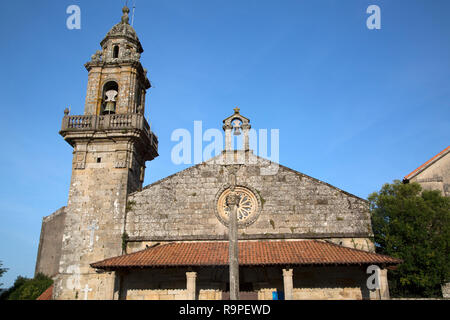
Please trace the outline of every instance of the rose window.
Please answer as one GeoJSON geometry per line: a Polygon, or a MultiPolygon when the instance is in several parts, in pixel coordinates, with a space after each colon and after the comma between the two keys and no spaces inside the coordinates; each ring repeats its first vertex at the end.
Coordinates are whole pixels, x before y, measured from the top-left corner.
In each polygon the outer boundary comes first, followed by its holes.
{"type": "MultiPolygon", "coordinates": [[[[258,210],[258,202],[256,197],[252,191],[246,188],[242,187],[236,186],[234,192],[238,195],[239,199],[237,210],[237,219],[240,224],[245,223],[253,218],[258,210]]],[[[225,189],[219,197],[217,204],[217,209],[220,217],[224,222],[228,222],[231,209],[227,204],[226,200],[227,196],[231,193],[231,189],[225,189]]]]}

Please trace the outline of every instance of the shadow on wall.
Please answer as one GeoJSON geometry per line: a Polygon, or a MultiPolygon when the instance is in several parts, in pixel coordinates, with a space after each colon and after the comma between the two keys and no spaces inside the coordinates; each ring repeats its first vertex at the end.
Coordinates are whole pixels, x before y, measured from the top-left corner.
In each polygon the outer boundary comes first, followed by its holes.
{"type": "MultiPolygon", "coordinates": [[[[293,299],[370,299],[370,292],[366,286],[367,276],[363,267],[294,267],[293,282],[293,299]]],[[[187,268],[169,268],[155,269],[144,269],[122,273],[122,285],[120,299],[137,300],[187,300],[187,283],[186,272],[194,271],[187,268]]],[[[280,300],[284,299],[282,267],[240,267],[240,299],[245,300],[280,300]]],[[[228,268],[222,267],[205,267],[193,270],[197,272],[195,298],[199,300],[229,300],[229,279],[228,268]]]]}

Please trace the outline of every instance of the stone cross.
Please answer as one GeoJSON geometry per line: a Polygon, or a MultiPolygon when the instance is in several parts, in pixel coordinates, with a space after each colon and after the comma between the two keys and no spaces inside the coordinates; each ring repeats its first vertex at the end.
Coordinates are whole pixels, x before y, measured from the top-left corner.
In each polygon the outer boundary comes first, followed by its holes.
{"type": "Polygon", "coordinates": [[[88,300],[88,293],[92,291],[92,288],[89,288],[88,284],[86,284],[84,288],[80,290],[83,292],[84,292],[84,300],[88,300]]]}
{"type": "Polygon", "coordinates": [[[94,243],[94,237],[95,231],[99,228],[96,222],[94,221],[89,228],[87,229],[91,231],[90,236],[90,241],[89,245],[90,251],[92,251],[94,243]]]}

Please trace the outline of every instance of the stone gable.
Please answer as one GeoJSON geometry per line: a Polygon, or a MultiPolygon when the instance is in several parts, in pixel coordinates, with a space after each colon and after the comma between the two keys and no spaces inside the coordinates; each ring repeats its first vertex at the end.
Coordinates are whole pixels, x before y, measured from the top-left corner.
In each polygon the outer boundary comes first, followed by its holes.
{"type": "MultiPolygon", "coordinates": [[[[255,222],[239,229],[241,239],[278,238],[288,239],[303,238],[369,238],[372,234],[367,201],[350,194],[328,184],[283,166],[279,166],[277,174],[265,176],[264,170],[271,162],[252,155],[250,163],[243,165],[236,174],[237,185],[247,187],[257,195],[261,206],[259,215],[255,222]]],[[[126,223],[126,229],[131,241],[150,241],[227,239],[228,229],[217,217],[216,202],[218,194],[228,186],[228,173],[222,155],[220,156],[175,174],[148,186],[141,191],[131,194],[128,199],[126,223]]]]}
{"type": "Polygon", "coordinates": [[[437,190],[441,191],[442,195],[449,197],[450,195],[450,147],[448,147],[424,164],[405,177],[404,181],[415,182],[419,183],[424,190],[437,190]]]}

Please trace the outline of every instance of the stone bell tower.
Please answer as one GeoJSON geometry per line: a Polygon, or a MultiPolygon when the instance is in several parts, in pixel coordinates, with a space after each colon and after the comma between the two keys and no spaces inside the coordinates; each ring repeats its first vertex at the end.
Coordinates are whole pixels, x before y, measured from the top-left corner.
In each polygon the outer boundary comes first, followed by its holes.
{"type": "Polygon", "coordinates": [[[70,115],[66,108],[60,133],[73,148],[72,175],[67,206],[59,273],[54,285],[54,299],[114,299],[116,285],[114,273],[99,273],[90,267],[91,263],[107,258],[121,255],[127,207],[127,198],[130,193],[140,190],[144,179],[145,163],[158,156],[158,141],[144,117],[146,92],[151,86],[140,60],[143,49],[134,29],[129,25],[128,8],[124,6],[122,20],[112,28],[101,43],[102,50],[97,51],[85,66],[89,73],[84,115],[70,115]]]}

